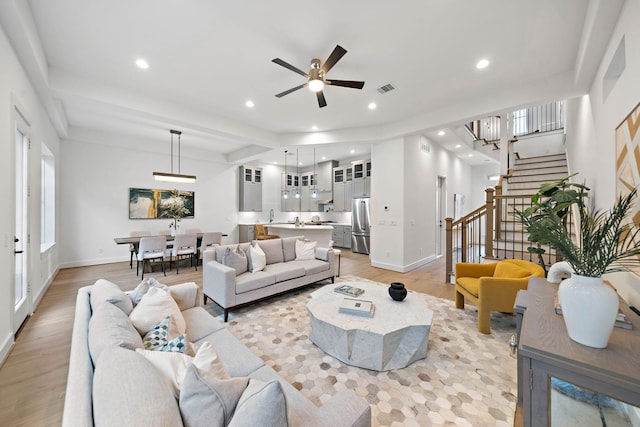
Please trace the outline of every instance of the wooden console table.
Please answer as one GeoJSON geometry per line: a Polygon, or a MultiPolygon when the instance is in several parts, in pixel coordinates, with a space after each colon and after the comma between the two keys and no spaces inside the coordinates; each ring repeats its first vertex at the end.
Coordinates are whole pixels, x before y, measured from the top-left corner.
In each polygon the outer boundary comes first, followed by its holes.
{"type": "Polygon", "coordinates": [[[635,406],[640,406],[640,317],[631,311],[626,304],[621,303],[621,309],[633,323],[633,330],[615,328],[606,349],[596,349],[579,344],[568,337],[562,316],[555,314],[554,299],[558,285],[552,284],[541,278],[533,278],[529,280],[528,291],[519,291],[514,309],[518,317],[518,403],[522,409],[524,426],[545,427],[551,425],[551,378],[554,377],[635,406]]]}

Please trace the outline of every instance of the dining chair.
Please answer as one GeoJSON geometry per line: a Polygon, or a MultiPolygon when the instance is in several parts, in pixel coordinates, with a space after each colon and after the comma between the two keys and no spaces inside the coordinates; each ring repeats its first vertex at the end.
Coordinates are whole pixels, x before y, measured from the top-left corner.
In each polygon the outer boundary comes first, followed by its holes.
{"type": "MultiPolygon", "coordinates": [[[[152,236],[151,232],[147,231],[133,231],[128,235],[131,237],[139,237],[152,236]]],[[[132,269],[132,263],[134,255],[136,252],[136,245],[132,244],[129,245],[130,257],[130,269],[132,269]]]]}
{"type": "MultiPolygon", "coordinates": [[[[191,259],[191,265],[193,265],[193,261],[197,253],[197,236],[195,233],[187,234],[177,234],[173,241],[173,246],[171,254],[170,263],[175,256],[176,262],[176,274],[179,274],[179,261],[187,257],[191,259]]],[[[197,260],[196,258],[195,268],[197,272],[197,260]]]]}
{"type": "Polygon", "coordinates": [[[215,245],[222,245],[222,232],[204,232],[201,241],[200,245],[198,248],[197,258],[200,260],[204,251],[207,249],[205,248],[215,245]]]}
{"type": "Polygon", "coordinates": [[[186,234],[195,234],[202,233],[202,230],[199,228],[187,228],[185,231],[186,234]]]}
{"type": "Polygon", "coordinates": [[[137,266],[136,274],[139,275],[139,266],[142,262],[142,279],[144,279],[145,261],[151,266],[150,261],[159,259],[161,264],[163,273],[166,276],[164,265],[164,259],[166,247],[166,236],[152,236],[150,237],[141,237],[138,249],[138,253],[136,254],[137,266]]]}
{"type": "Polygon", "coordinates": [[[254,226],[255,238],[257,240],[263,240],[276,239],[280,237],[277,235],[271,235],[266,233],[265,228],[262,224],[255,224],[254,226]]]}

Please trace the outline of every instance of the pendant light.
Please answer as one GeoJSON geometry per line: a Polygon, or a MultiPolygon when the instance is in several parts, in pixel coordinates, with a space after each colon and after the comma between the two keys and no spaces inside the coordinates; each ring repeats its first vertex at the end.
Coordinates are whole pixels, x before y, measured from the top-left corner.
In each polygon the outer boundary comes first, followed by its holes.
{"type": "MultiPolygon", "coordinates": [[[[299,173],[299,151],[300,150],[296,149],[296,164],[297,162],[296,169],[296,173],[298,177],[298,181],[296,187],[295,185],[294,195],[296,199],[300,199],[300,193],[299,186],[300,182],[299,173]]],[[[294,182],[295,184],[295,180],[294,178],[294,182]]]]}
{"type": "Polygon", "coordinates": [[[171,173],[157,172],[153,172],[153,175],[156,181],[161,181],[185,183],[196,183],[196,176],[192,175],[180,174],[180,159],[181,155],[180,151],[181,137],[181,131],[175,130],[170,130],[171,138],[171,146],[170,150],[171,160],[171,173]],[[174,173],[174,135],[177,135],[177,173],[174,173]]]}
{"type": "Polygon", "coordinates": [[[289,193],[287,185],[287,155],[288,151],[286,149],[284,152],[284,160],[285,158],[284,165],[284,189],[282,192],[282,198],[284,199],[288,199],[289,193]]]}
{"type": "Polygon", "coordinates": [[[318,194],[317,187],[316,162],[316,150],[314,147],[313,162],[313,166],[314,168],[312,177],[313,183],[313,188],[311,193],[311,197],[313,198],[317,198],[318,194]]]}

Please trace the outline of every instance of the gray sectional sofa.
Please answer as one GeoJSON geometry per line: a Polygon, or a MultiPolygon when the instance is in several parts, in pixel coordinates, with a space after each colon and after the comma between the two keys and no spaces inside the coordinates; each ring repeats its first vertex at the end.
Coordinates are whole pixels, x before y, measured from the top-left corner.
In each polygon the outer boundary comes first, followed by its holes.
{"type": "Polygon", "coordinates": [[[336,265],[333,250],[325,248],[315,248],[315,259],[296,260],[296,242],[304,238],[300,236],[267,240],[254,241],[250,243],[217,246],[206,250],[203,256],[203,289],[205,301],[210,298],[224,309],[224,321],[228,321],[228,312],[232,309],[303,286],[315,283],[327,279],[335,280],[336,272],[336,265]],[[237,268],[223,264],[222,257],[226,250],[236,251],[239,247],[243,252],[247,252],[251,244],[260,246],[266,256],[266,266],[263,271],[253,272],[243,272],[237,268]]]}
{"type": "Polygon", "coordinates": [[[198,404],[200,396],[191,392],[190,405],[183,404],[184,387],[178,399],[159,369],[137,350],[142,343],[140,335],[131,325],[127,311],[134,310],[132,303],[127,301],[111,286],[106,297],[102,280],[92,286],[82,288],[78,291],[72,339],[68,381],[62,425],[66,427],[111,425],[122,426],[239,425],[265,425],[265,417],[269,417],[270,425],[309,426],[355,426],[362,427],[371,425],[371,411],[366,401],[349,392],[339,392],[321,406],[317,407],[249,350],[225,328],[223,323],[213,317],[202,308],[202,292],[196,284],[188,283],[169,287],[170,293],[182,315],[189,340],[202,347],[204,342],[209,342],[215,350],[225,370],[233,381],[255,381],[259,383],[275,384],[286,402],[286,420],[274,423],[268,411],[261,411],[247,420],[247,411],[243,412],[244,421],[237,421],[239,409],[231,410],[225,407],[224,417],[209,404],[198,404]],[[193,422],[193,416],[204,421],[199,424],[193,422]],[[217,417],[225,421],[216,424],[212,418],[217,417]]]}

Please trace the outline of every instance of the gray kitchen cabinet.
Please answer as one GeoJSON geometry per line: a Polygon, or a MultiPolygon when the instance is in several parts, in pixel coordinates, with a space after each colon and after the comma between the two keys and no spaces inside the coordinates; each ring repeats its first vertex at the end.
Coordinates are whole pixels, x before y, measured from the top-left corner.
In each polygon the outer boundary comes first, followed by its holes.
{"type": "Polygon", "coordinates": [[[300,178],[299,174],[290,173],[282,174],[281,185],[282,191],[288,191],[288,196],[285,200],[281,193],[281,210],[284,212],[296,212],[300,211],[300,197],[301,195],[300,178]],[[296,197],[296,192],[298,192],[298,197],[296,197]]]}
{"type": "Polygon", "coordinates": [[[332,232],[332,239],[334,242],[334,247],[343,248],[351,248],[351,231],[352,229],[350,225],[337,225],[331,224],[335,228],[332,232]]]}
{"type": "Polygon", "coordinates": [[[239,242],[242,243],[246,242],[250,242],[255,239],[255,234],[254,225],[239,225],[239,242]]]}
{"type": "Polygon", "coordinates": [[[371,160],[362,160],[364,161],[353,162],[353,192],[352,196],[370,195],[371,190],[370,186],[371,176],[371,160]]]}
{"type": "Polygon", "coordinates": [[[347,212],[351,211],[351,200],[353,196],[353,166],[340,166],[333,169],[333,207],[335,212],[347,212]]]}
{"type": "Polygon", "coordinates": [[[243,166],[245,165],[239,167],[239,211],[262,211],[262,169],[250,166],[243,166]]]}

